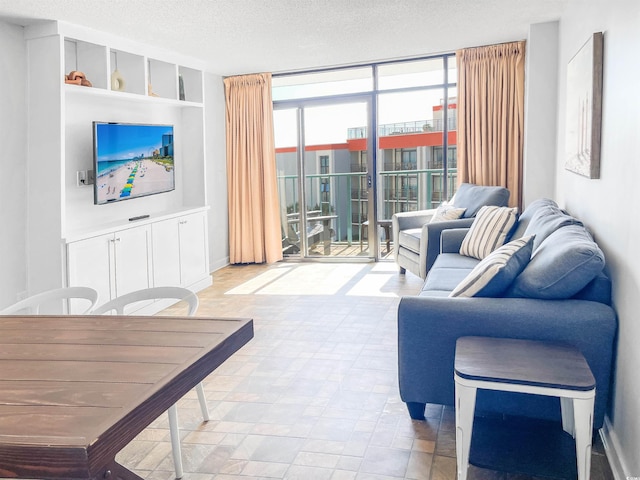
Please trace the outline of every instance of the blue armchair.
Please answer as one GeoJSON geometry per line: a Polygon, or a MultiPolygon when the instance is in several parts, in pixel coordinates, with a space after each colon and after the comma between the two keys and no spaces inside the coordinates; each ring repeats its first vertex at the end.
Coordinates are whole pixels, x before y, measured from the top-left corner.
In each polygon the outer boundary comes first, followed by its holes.
{"type": "Polygon", "coordinates": [[[407,270],[424,279],[440,251],[440,235],[443,230],[453,228],[462,228],[471,226],[475,216],[481,207],[486,205],[507,206],[510,194],[509,190],[503,187],[491,186],[481,186],[465,183],[461,183],[451,203],[456,207],[466,209],[461,219],[429,223],[437,209],[397,213],[393,215],[392,219],[394,254],[395,261],[400,266],[400,273],[404,274],[407,270]]]}

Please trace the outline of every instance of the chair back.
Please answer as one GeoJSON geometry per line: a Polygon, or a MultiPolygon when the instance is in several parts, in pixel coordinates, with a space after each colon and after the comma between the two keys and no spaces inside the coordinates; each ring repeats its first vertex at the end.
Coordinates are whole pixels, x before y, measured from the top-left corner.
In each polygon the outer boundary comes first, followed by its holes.
{"type": "Polygon", "coordinates": [[[117,297],[94,309],[92,313],[96,315],[100,315],[113,312],[117,315],[125,315],[124,310],[126,306],[139,302],[152,300],[167,299],[174,299],[184,301],[188,304],[188,316],[193,316],[197,311],[199,304],[199,300],[195,293],[188,289],[181,287],[165,286],[163,287],[154,287],[136,291],[117,297]]]}
{"type": "Polygon", "coordinates": [[[76,299],[88,302],[88,306],[77,314],[86,314],[92,311],[98,300],[98,292],[90,287],[74,286],[76,287],[65,287],[47,291],[31,296],[5,308],[0,311],[0,315],[20,314],[23,315],[37,315],[47,313],[69,313],[70,309],[69,301],[76,299]],[[48,311],[47,309],[55,308],[57,310],[48,311]]]}

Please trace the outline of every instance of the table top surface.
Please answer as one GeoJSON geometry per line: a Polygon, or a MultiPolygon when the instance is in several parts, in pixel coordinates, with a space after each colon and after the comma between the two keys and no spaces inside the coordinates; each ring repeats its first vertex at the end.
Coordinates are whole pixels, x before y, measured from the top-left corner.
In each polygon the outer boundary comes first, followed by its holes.
{"type": "Polygon", "coordinates": [[[216,319],[201,317],[73,316],[0,316],[0,477],[9,476],[44,478],[89,478],[139,433],[253,337],[253,322],[249,319],[216,319]]]}
{"type": "Polygon", "coordinates": [[[470,380],[526,385],[581,391],[587,391],[595,388],[595,380],[583,355],[575,348],[570,346],[538,341],[513,339],[481,337],[462,337],[457,340],[454,371],[458,376],[470,380]]]}

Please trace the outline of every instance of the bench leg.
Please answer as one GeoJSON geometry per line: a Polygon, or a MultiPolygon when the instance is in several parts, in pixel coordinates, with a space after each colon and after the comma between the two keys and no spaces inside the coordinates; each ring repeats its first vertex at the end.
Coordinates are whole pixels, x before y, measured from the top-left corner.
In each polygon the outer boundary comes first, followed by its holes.
{"type": "Polygon", "coordinates": [[[455,385],[456,447],[457,471],[457,480],[466,480],[468,471],[468,466],[475,408],[476,392],[477,388],[460,385],[456,381],[455,385]]]}
{"type": "Polygon", "coordinates": [[[399,272],[400,274],[404,274],[406,273],[406,269],[402,267],[399,268],[399,272]]]}
{"type": "Polygon", "coordinates": [[[589,480],[590,476],[592,441],[593,415],[594,405],[594,397],[587,399],[574,399],[573,402],[575,439],[577,464],[578,480],[589,480]]]}

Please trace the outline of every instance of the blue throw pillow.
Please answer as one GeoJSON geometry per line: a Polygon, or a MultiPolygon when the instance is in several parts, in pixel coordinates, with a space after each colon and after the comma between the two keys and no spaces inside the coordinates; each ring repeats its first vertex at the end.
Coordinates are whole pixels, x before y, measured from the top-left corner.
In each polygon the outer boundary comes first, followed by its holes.
{"type": "Polygon", "coordinates": [[[516,277],[524,270],[530,259],[534,236],[520,238],[500,247],[482,260],[473,269],[455,288],[448,296],[452,297],[498,297],[508,288],[516,277]]]}
{"type": "Polygon", "coordinates": [[[530,222],[537,210],[543,207],[548,206],[558,207],[554,200],[543,198],[536,200],[529,204],[519,216],[516,228],[511,238],[518,238],[526,236],[525,232],[530,222]]]}
{"type": "Polygon", "coordinates": [[[523,236],[536,235],[533,247],[534,253],[541,244],[548,236],[562,227],[570,225],[583,225],[580,221],[569,215],[556,206],[552,205],[547,205],[539,207],[532,216],[524,233],[523,236]]]}
{"type": "Polygon", "coordinates": [[[509,190],[505,187],[493,186],[482,186],[466,183],[462,183],[457,189],[453,199],[453,206],[466,209],[462,218],[470,218],[475,216],[482,206],[488,205],[493,206],[507,206],[510,194],[509,190]]]}
{"type": "Polygon", "coordinates": [[[576,225],[565,226],[550,234],[533,254],[531,260],[525,269],[515,280],[505,295],[511,297],[540,298],[545,299],[562,299],[571,298],[581,290],[602,271],[605,263],[604,254],[583,226],[576,225]]]}

